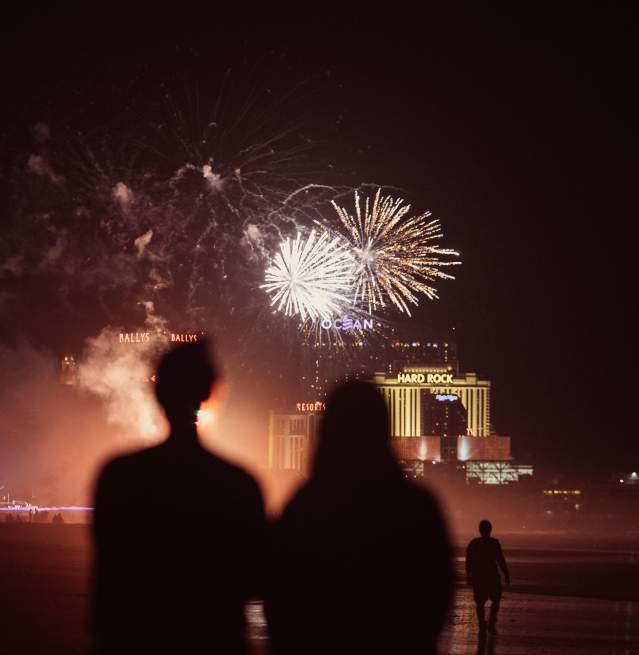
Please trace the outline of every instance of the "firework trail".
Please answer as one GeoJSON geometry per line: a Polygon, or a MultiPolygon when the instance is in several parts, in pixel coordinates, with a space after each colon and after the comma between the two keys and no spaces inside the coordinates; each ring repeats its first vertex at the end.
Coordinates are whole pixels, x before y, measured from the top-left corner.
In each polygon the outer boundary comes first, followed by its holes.
{"type": "Polygon", "coordinates": [[[255,325],[254,314],[267,308],[255,292],[263,280],[264,266],[285,236],[308,224],[319,194],[324,202],[331,191],[318,185],[322,177],[307,153],[314,147],[313,140],[302,134],[290,117],[290,102],[297,106],[298,100],[276,92],[256,77],[247,91],[242,75],[228,71],[221,85],[174,94],[171,81],[161,86],[160,93],[147,97],[141,88],[134,98],[119,98],[115,103],[122,113],[105,124],[96,125],[89,108],[68,121],[61,115],[50,124],[38,123],[32,127],[32,144],[28,151],[17,152],[10,164],[10,221],[0,247],[0,276],[6,287],[0,295],[0,307],[24,304],[24,315],[30,316],[26,302],[50,308],[55,322],[78,319],[78,341],[106,326],[139,325],[144,319],[146,302],[153,302],[157,313],[172,323],[212,331],[226,331],[229,319],[219,320],[221,306],[237,321],[235,327],[255,325]],[[33,288],[25,294],[24,286],[28,281],[33,288]]]}
{"type": "Polygon", "coordinates": [[[330,319],[333,315],[338,314],[350,305],[350,292],[354,262],[351,254],[343,247],[340,237],[332,237],[324,230],[318,238],[314,229],[305,240],[299,232],[294,241],[287,239],[280,244],[280,250],[275,257],[273,263],[266,271],[265,282],[262,286],[271,297],[271,306],[277,305],[277,311],[283,312],[287,317],[299,315],[302,322],[307,320],[330,319]]]}
{"type": "MultiPolygon", "coordinates": [[[[91,102],[70,117],[63,111],[52,111],[45,122],[31,126],[31,145],[0,153],[2,195],[8,220],[0,244],[0,311],[22,318],[0,328],[0,339],[13,343],[24,337],[57,353],[75,353],[79,368],[78,387],[104,402],[105,418],[117,439],[153,442],[163,427],[147,378],[160,351],[137,347],[125,353],[118,345],[117,332],[147,327],[148,309],[176,331],[196,330],[214,334],[230,370],[240,370],[270,379],[288,362],[301,337],[295,321],[283,329],[261,289],[267,264],[283,240],[322,217],[321,210],[338,192],[317,167],[318,158],[306,156],[315,147],[312,139],[298,130],[291,102],[303,112],[306,101],[290,100],[258,79],[247,95],[241,80],[230,90],[230,74],[224,88],[210,86],[202,93],[173,93],[171,82],[148,94],[143,86],[130,97],[113,98],[117,113],[105,123],[94,116],[91,102]]],[[[336,289],[329,302],[343,304],[336,289]]]]}
{"type": "Polygon", "coordinates": [[[390,196],[382,196],[379,188],[371,205],[370,198],[366,197],[363,208],[359,194],[355,191],[355,214],[350,214],[348,210],[332,202],[340,220],[355,259],[353,303],[366,307],[369,313],[386,308],[389,302],[402,312],[411,315],[409,304],[418,305],[418,294],[423,294],[430,299],[437,299],[437,290],[430,284],[437,279],[453,279],[451,275],[440,269],[447,266],[458,265],[460,261],[443,260],[441,256],[459,256],[458,251],[441,248],[433,243],[443,236],[438,219],[428,220],[429,212],[406,218],[410,211],[410,205],[404,205],[403,199],[390,196]]]}

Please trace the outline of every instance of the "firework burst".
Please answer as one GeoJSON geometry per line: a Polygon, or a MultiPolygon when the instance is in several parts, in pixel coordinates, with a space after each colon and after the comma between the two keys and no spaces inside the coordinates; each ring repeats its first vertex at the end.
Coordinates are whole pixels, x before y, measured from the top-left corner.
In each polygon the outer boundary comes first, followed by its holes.
{"type": "Polygon", "coordinates": [[[314,229],[306,239],[299,232],[295,240],[287,239],[280,244],[280,250],[275,257],[273,263],[266,271],[265,282],[262,286],[271,297],[271,306],[288,316],[300,316],[303,323],[307,320],[329,319],[350,305],[354,262],[353,258],[339,237],[332,237],[325,230],[318,236],[314,229]]]}
{"type": "Polygon", "coordinates": [[[429,220],[430,212],[406,218],[410,211],[410,205],[405,205],[401,198],[395,199],[391,196],[382,196],[379,189],[371,203],[367,196],[363,208],[359,194],[355,191],[355,215],[351,214],[344,208],[332,203],[346,232],[346,236],[355,259],[353,302],[367,308],[368,312],[385,309],[390,302],[401,311],[411,316],[409,304],[418,305],[418,294],[423,294],[431,300],[437,298],[437,292],[431,283],[438,279],[453,279],[441,268],[462,263],[455,260],[444,260],[441,256],[459,256],[455,250],[441,248],[433,243],[443,236],[438,219],[429,220]]]}

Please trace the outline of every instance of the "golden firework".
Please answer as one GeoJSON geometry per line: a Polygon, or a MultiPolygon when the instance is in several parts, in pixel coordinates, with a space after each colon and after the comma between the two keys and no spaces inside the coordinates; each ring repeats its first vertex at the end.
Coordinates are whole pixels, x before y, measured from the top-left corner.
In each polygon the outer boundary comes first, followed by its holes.
{"type": "Polygon", "coordinates": [[[443,235],[439,221],[435,219],[429,220],[430,212],[408,217],[411,205],[405,205],[403,199],[390,196],[382,196],[380,188],[371,203],[369,196],[365,198],[363,205],[359,193],[355,192],[355,214],[332,202],[346,233],[355,261],[353,302],[367,308],[369,313],[386,308],[390,300],[400,311],[411,315],[409,304],[418,305],[419,294],[423,294],[431,300],[437,298],[437,292],[432,283],[438,279],[453,279],[452,275],[443,271],[442,268],[462,264],[457,260],[447,260],[442,257],[455,257],[460,254],[455,250],[442,248],[435,244],[443,235]]]}

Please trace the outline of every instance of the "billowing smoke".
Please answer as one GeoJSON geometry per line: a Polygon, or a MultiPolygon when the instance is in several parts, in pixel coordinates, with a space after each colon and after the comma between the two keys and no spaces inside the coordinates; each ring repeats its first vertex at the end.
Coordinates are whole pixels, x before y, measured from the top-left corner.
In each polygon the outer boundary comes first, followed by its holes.
{"type": "Polygon", "coordinates": [[[154,313],[153,303],[146,302],[147,317],[141,329],[148,339],[139,343],[123,344],[120,338],[122,330],[111,327],[104,328],[96,337],[87,338],[84,350],[68,371],[60,357],[44,349],[37,349],[23,341],[18,347],[0,349],[0,414],[2,418],[2,457],[0,461],[0,483],[16,497],[40,504],[87,504],[91,502],[93,480],[101,463],[110,455],[152,444],[166,434],[165,420],[154,398],[152,376],[156,362],[167,346],[163,330],[165,321],[154,313]]]}
{"type": "MultiPolygon", "coordinates": [[[[170,328],[176,332],[201,331],[214,336],[243,392],[242,417],[252,391],[265,402],[255,406],[254,434],[266,425],[265,408],[274,405],[262,395],[286,381],[281,371],[287,352],[286,329],[276,323],[261,287],[268,258],[282,238],[322,217],[322,206],[335,197],[336,187],[319,185],[320,176],[308,160],[309,139],[294,132],[274,93],[251,99],[255,110],[236,112],[236,107],[245,108],[245,98],[220,100],[215,88],[210,98],[213,115],[195,121],[157,97],[146,106],[130,106],[130,98],[122,99],[123,117],[99,129],[89,115],[84,125],[69,124],[65,115],[22,127],[31,134],[31,145],[2,162],[7,186],[7,218],[0,244],[0,338],[2,362],[0,398],[0,485],[47,503],[87,502],[98,463],[111,453],[152,443],[165,431],[164,420],[155,403],[150,377],[165,340],[153,337],[170,328]],[[60,360],[66,353],[76,357],[77,385],[60,385],[60,360]],[[152,335],[148,340],[122,348],[118,334],[143,331],[152,335]]],[[[245,429],[237,427],[238,441],[256,450],[245,429]]]]}
{"type": "Polygon", "coordinates": [[[75,388],[60,384],[60,361],[55,355],[43,349],[37,349],[23,342],[17,348],[0,348],[0,403],[2,450],[0,461],[0,483],[12,497],[42,504],[85,504],[90,501],[93,482],[97,468],[106,457],[124,447],[123,439],[107,423],[103,405],[93,396],[79,394],[75,388]]]}
{"type": "Polygon", "coordinates": [[[27,161],[27,170],[33,174],[49,178],[51,182],[57,185],[64,183],[64,178],[56,174],[44,155],[35,154],[31,154],[27,161]]]}
{"type": "Polygon", "coordinates": [[[112,196],[115,200],[119,202],[123,209],[127,208],[133,200],[133,194],[131,190],[122,182],[118,182],[114,187],[112,192],[112,196]]]}
{"type": "Polygon", "coordinates": [[[153,234],[152,227],[150,229],[133,241],[137,251],[139,259],[144,256],[145,250],[152,238],[153,234]]]}
{"type": "Polygon", "coordinates": [[[94,394],[102,400],[106,408],[108,422],[119,429],[123,435],[128,435],[134,443],[149,444],[157,440],[161,435],[164,424],[153,395],[153,366],[162,350],[162,339],[160,335],[150,332],[148,341],[125,347],[119,341],[120,330],[105,328],[98,336],[87,340],[87,346],[83,357],[78,366],[78,385],[81,390],[94,394]]]}

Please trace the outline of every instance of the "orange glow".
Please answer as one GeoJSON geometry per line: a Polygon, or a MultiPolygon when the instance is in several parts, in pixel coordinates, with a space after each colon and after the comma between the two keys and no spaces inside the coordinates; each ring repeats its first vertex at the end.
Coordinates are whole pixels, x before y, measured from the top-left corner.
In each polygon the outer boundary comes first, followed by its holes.
{"type": "Polygon", "coordinates": [[[223,411],[226,399],[226,387],[224,383],[217,382],[212,388],[210,397],[202,403],[198,411],[196,424],[198,429],[198,433],[204,446],[210,448],[216,446],[219,418],[223,411]]]}
{"type": "Polygon", "coordinates": [[[205,402],[198,411],[196,424],[199,427],[205,428],[208,426],[212,425],[215,420],[216,416],[213,407],[208,406],[205,402]]]}

